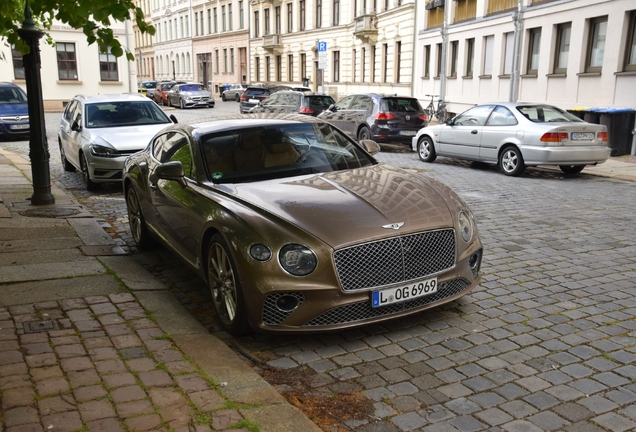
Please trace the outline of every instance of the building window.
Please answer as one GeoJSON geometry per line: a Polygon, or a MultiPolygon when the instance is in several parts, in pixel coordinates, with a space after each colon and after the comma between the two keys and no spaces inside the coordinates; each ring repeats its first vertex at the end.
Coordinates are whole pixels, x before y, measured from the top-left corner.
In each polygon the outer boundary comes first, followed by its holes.
{"type": "Polygon", "coordinates": [[[221,5],[221,23],[222,31],[226,31],[226,9],[224,4],[222,7],[221,5]]]}
{"type": "Polygon", "coordinates": [[[305,23],[306,13],[306,4],[305,0],[300,0],[299,3],[299,29],[300,31],[304,31],[306,22],[305,23]]]}
{"type": "Polygon", "coordinates": [[[425,46],[424,47],[424,52],[423,59],[424,57],[423,70],[423,78],[430,78],[430,69],[431,49],[431,45],[427,45],[425,46]]]}
{"type": "Polygon", "coordinates": [[[306,54],[302,53],[304,54],[300,54],[300,68],[299,72],[301,76],[300,77],[301,80],[307,77],[306,72],[306,63],[307,65],[306,58],[306,54]]]}
{"type": "Polygon", "coordinates": [[[494,50],[494,35],[484,37],[484,49],[483,76],[491,77],[492,75],[493,56],[494,50]]]}
{"type": "Polygon", "coordinates": [[[212,20],[211,9],[207,9],[207,18],[208,20],[207,33],[210,34],[212,33],[212,20]]]}
{"type": "Polygon", "coordinates": [[[242,29],[244,28],[244,20],[243,1],[239,1],[239,28],[242,29]]]}
{"type": "Polygon", "coordinates": [[[624,71],[636,71],[636,11],[632,11],[630,15],[629,27],[627,43],[626,45],[625,62],[624,71]]]}
{"type": "Polygon", "coordinates": [[[265,80],[266,82],[270,82],[271,81],[270,76],[270,71],[271,65],[270,60],[270,56],[266,56],[265,59],[265,80]]]}
{"type": "Polygon", "coordinates": [[[396,47],[395,66],[394,64],[395,72],[395,83],[400,83],[401,75],[401,41],[397,41],[399,42],[396,42],[396,47]]]}
{"type": "Polygon", "coordinates": [[[316,0],[316,13],[315,28],[321,28],[322,24],[322,0],[316,0]]]}
{"type": "Polygon", "coordinates": [[[375,45],[372,47],[371,58],[370,72],[371,72],[370,82],[373,83],[376,81],[376,70],[375,72],[376,64],[376,47],[375,45]]]}
{"type": "Polygon", "coordinates": [[[220,61],[219,56],[219,49],[215,50],[215,73],[218,74],[219,72],[219,65],[220,61]]]}
{"type": "Polygon", "coordinates": [[[287,78],[289,82],[293,82],[294,81],[293,70],[293,55],[289,53],[288,57],[287,74],[287,78]]]}
{"type": "Polygon", "coordinates": [[[224,68],[224,72],[227,73],[228,71],[228,62],[227,49],[223,49],[224,68]]]}
{"type": "Polygon", "coordinates": [[[100,73],[100,79],[103,81],[118,81],[117,58],[111,54],[111,47],[109,47],[106,53],[99,53],[100,73]]]}
{"type": "Polygon", "coordinates": [[[275,64],[276,70],[276,80],[277,82],[281,82],[282,80],[282,57],[281,55],[277,55],[276,58],[276,66],[275,64]]]}
{"type": "Polygon", "coordinates": [[[351,64],[352,70],[352,82],[354,82],[355,83],[357,79],[356,72],[357,57],[357,53],[356,49],[353,49],[352,52],[352,66],[351,64]]]}
{"type": "Polygon", "coordinates": [[[228,10],[228,27],[231,32],[233,29],[233,21],[232,8],[232,4],[228,4],[227,6],[228,10]]]}
{"type": "Polygon", "coordinates": [[[565,74],[567,71],[570,43],[571,27],[571,23],[565,23],[567,24],[562,24],[557,27],[557,41],[556,45],[554,73],[561,74],[565,74]]]}
{"type": "Polygon", "coordinates": [[[441,77],[442,69],[442,44],[440,43],[436,45],[436,51],[437,61],[435,75],[436,79],[441,77]]]}
{"type": "Polygon", "coordinates": [[[333,0],[333,26],[335,26],[339,25],[340,11],[340,0],[333,0]]]}
{"type": "Polygon", "coordinates": [[[270,34],[270,10],[271,9],[268,8],[264,9],[264,20],[263,18],[264,24],[264,36],[266,36],[270,34]]]}
{"type": "Polygon", "coordinates": [[[538,73],[539,58],[541,38],[541,28],[529,29],[529,35],[530,37],[527,64],[527,74],[537,75],[538,73]]]}
{"type": "Polygon", "coordinates": [[[276,5],[275,10],[275,34],[281,34],[281,7],[276,5]]]}
{"type": "Polygon", "coordinates": [[[604,47],[606,39],[607,29],[607,17],[600,17],[602,18],[597,18],[590,21],[590,36],[588,44],[587,56],[585,72],[601,72],[604,54],[604,47]]]}
{"type": "Polygon", "coordinates": [[[333,81],[335,82],[339,82],[340,80],[340,52],[338,51],[334,51],[333,54],[333,81]]]}
{"type": "MultiPolygon", "coordinates": [[[[190,32],[189,34],[190,28],[189,21],[189,17],[187,14],[185,17],[185,25],[186,37],[190,37],[190,32]]],[[[157,33],[159,33],[158,31],[157,33]]]]}
{"type": "Polygon", "coordinates": [[[361,50],[361,82],[365,83],[365,79],[366,67],[365,69],[366,63],[365,65],[366,59],[366,48],[363,47],[361,50]]]}
{"type": "Polygon", "coordinates": [[[25,80],[25,72],[23,62],[23,54],[20,52],[12,48],[12,56],[13,62],[14,76],[16,80],[25,80]]]}
{"type": "Polygon", "coordinates": [[[254,11],[254,37],[259,37],[259,11],[254,11]]]}
{"type": "Polygon", "coordinates": [[[180,29],[180,33],[181,37],[185,37],[184,30],[183,16],[179,18],[180,29]]]}
{"type": "Polygon", "coordinates": [[[234,52],[234,48],[230,48],[230,64],[231,72],[234,73],[235,71],[235,65],[234,52]]]}
{"type": "Polygon", "coordinates": [[[293,31],[293,10],[292,3],[288,3],[287,6],[287,33],[292,33],[293,31]]]}
{"type": "Polygon", "coordinates": [[[388,44],[383,44],[383,67],[382,82],[387,83],[388,79],[388,44]]]}
{"type": "Polygon", "coordinates": [[[194,16],[195,24],[195,36],[199,36],[198,18],[198,12],[195,12],[194,16]]]}
{"type": "Polygon", "coordinates": [[[214,33],[218,33],[218,18],[217,7],[213,8],[213,23],[214,33]]]}
{"type": "Polygon", "coordinates": [[[260,59],[261,58],[257,57],[255,59],[255,79],[257,82],[260,81],[260,59]]]}
{"type": "Polygon", "coordinates": [[[473,77],[474,61],[474,53],[475,39],[471,38],[466,40],[466,66],[465,77],[473,77]]]}
{"type": "Polygon", "coordinates": [[[503,75],[508,75],[508,76],[512,74],[513,63],[514,45],[514,32],[504,33],[505,49],[503,71],[503,75]]]}
{"type": "Polygon", "coordinates": [[[456,78],[457,76],[458,51],[458,46],[459,42],[457,41],[451,41],[451,62],[450,77],[456,78]]]}
{"type": "Polygon", "coordinates": [[[78,80],[77,69],[77,63],[75,47],[75,43],[57,43],[56,46],[59,80],[78,80]]]}

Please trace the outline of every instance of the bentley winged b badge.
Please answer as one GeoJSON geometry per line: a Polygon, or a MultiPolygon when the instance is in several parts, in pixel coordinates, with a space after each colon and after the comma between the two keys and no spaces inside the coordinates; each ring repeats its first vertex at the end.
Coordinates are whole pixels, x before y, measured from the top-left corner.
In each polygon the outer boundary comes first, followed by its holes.
{"type": "Polygon", "coordinates": [[[381,226],[384,227],[382,228],[397,230],[401,228],[404,224],[404,222],[397,222],[399,223],[394,223],[381,226]]]}

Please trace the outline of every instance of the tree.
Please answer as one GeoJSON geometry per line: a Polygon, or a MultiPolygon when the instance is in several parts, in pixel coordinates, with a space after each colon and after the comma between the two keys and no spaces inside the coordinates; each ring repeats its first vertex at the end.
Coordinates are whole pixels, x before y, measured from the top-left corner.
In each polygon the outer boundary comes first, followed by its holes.
{"type": "MultiPolygon", "coordinates": [[[[111,26],[111,20],[123,22],[129,19],[134,19],[140,31],[154,35],[155,31],[154,27],[144,21],[143,11],[134,4],[133,0],[28,0],[35,21],[40,29],[45,32],[49,30],[53,21],[57,21],[82,31],[86,36],[88,44],[98,43],[100,52],[107,52],[110,46],[110,53],[117,57],[124,55],[124,50],[120,43],[114,36],[111,26]]],[[[17,50],[25,54],[29,52],[29,48],[18,36],[17,29],[21,27],[24,17],[26,0],[2,0],[4,5],[0,9],[0,37],[5,37],[8,44],[15,46],[17,50]]],[[[127,59],[133,61],[134,54],[126,50],[127,59]]],[[[51,38],[47,36],[47,43],[54,44],[51,38]]]]}

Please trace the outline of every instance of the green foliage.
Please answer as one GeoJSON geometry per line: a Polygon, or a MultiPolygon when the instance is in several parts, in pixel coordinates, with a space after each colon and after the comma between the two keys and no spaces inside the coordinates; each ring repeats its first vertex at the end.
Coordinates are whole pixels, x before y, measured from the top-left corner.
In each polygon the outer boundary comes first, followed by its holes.
{"type": "MultiPolygon", "coordinates": [[[[88,44],[97,43],[100,52],[106,52],[110,46],[113,56],[119,57],[125,54],[128,60],[134,60],[134,54],[124,50],[119,41],[115,38],[111,27],[112,21],[134,20],[141,33],[155,34],[155,28],[144,21],[143,11],[134,4],[133,0],[109,0],[105,1],[85,0],[29,0],[29,4],[36,27],[47,34],[54,20],[82,31],[86,37],[88,44]]],[[[0,37],[5,37],[7,43],[23,53],[28,53],[29,48],[19,37],[17,31],[22,25],[24,20],[25,0],[3,0],[0,9],[0,37]]],[[[46,42],[53,45],[53,40],[47,35],[46,42]]]]}

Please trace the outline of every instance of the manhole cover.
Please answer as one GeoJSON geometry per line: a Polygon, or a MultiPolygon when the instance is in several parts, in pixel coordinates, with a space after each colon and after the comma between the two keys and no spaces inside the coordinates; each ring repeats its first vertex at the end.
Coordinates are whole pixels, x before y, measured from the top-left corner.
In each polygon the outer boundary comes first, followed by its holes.
{"type": "Polygon", "coordinates": [[[69,208],[44,208],[40,209],[31,209],[21,212],[21,214],[28,217],[32,217],[53,218],[70,216],[74,215],[79,214],[80,210],[69,208]]]}
{"type": "Polygon", "coordinates": [[[51,330],[55,330],[59,328],[57,322],[52,320],[45,320],[47,321],[25,322],[24,325],[24,329],[25,333],[32,333],[43,332],[51,330]]]}

